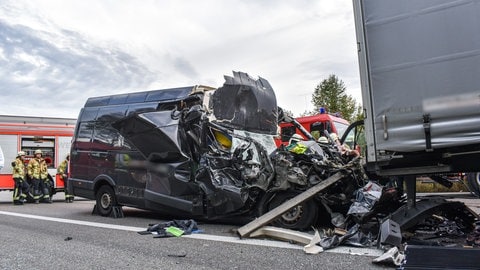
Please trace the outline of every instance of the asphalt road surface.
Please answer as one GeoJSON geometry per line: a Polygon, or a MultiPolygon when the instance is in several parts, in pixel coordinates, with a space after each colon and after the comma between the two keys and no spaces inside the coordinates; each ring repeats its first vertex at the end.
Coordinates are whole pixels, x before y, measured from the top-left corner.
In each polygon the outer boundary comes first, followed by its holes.
{"type": "Polygon", "coordinates": [[[175,238],[156,238],[152,235],[139,235],[138,231],[145,231],[149,224],[161,223],[169,219],[150,212],[124,207],[125,218],[116,219],[92,215],[92,210],[95,202],[87,200],[77,200],[72,204],[63,203],[63,193],[55,194],[53,204],[26,204],[22,206],[14,206],[11,202],[11,192],[0,192],[0,239],[1,243],[0,268],[5,269],[147,269],[387,269],[392,267],[373,265],[371,260],[382,253],[377,249],[340,248],[315,255],[306,255],[299,245],[268,239],[241,239],[233,232],[240,226],[233,224],[198,223],[202,233],[175,238]]]}
{"type": "Polygon", "coordinates": [[[125,218],[114,219],[91,214],[95,201],[79,199],[70,204],[63,203],[63,193],[55,194],[53,204],[26,204],[22,206],[14,206],[11,202],[12,193],[3,191],[0,195],[0,269],[159,269],[393,269],[393,266],[375,265],[371,260],[382,254],[380,250],[369,248],[340,247],[315,255],[306,255],[300,245],[269,239],[241,239],[233,232],[240,226],[233,224],[197,223],[202,232],[180,237],[156,238],[152,235],[140,235],[138,231],[145,231],[149,224],[156,224],[172,219],[150,212],[124,207],[125,218]]]}

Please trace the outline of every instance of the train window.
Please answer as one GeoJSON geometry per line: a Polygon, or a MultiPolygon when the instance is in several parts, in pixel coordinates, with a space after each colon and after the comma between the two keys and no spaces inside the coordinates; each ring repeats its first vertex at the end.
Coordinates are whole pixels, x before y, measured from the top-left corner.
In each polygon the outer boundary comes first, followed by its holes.
{"type": "Polygon", "coordinates": [[[42,151],[42,156],[45,160],[49,168],[53,168],[55,165],[55,139],[51,137],[35,136],[26,136],[21,138],[21,148],[26,154],[26,159],[28,160],[34,157],[34,152],[38,149],[42,151]]]}

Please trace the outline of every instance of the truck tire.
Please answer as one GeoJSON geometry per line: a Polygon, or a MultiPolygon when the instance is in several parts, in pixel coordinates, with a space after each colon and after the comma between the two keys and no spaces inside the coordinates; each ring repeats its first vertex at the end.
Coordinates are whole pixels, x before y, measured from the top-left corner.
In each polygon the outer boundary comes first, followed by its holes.
{"type": "Polygon", "coordinates": [[[467,176],[467,185],[471,192],[475,193],[476,196],[480,197],[480,172],[476,172],[474,173],[468,173],[467,176]]]}
{"type": "Polygon", "coordinates": [[[109,216],[112,212],[113,206],[117,206],[117,202],[115,194],[113,188],[108,185],[104,185],[99,188],[99,189],[96,194],[96,206],[98,213],[102,216],[109,216]]]}
{"type": "MultiPolygon", "coordinates": [[[[284,228],[290,229],[303,230],[311,228],[317,220],[318,212],[318,207],[314,200],[309,200],[301,203],[288,211],[272,222],[272,225],[284,228]]],[[[300,192],[294,192],[291,191],[287,192],[281,192],[276,194],[269,202],[267,207],[268,211],[273,209],[280,205],[284,202],[298,195],[300,192]]]]}

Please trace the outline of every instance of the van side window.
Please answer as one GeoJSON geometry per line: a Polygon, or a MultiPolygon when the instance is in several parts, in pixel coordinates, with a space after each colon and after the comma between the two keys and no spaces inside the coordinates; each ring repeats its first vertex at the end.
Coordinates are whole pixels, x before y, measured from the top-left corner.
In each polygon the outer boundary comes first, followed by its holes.
{"type": "Polygon", "coordinates": [[[106,123],[98,122],[95,125],[94,130],[93,141],[105,144],[112,146],[118,139],[118,132],[110,126],[105,124],[106,123]]]}
{"type": "Polygon", "coordinates": [[[97,117],[94,128],[93,141],[105,144],[111,146],[118,145],[118,139],[119,135],[118,131],[111,126],[111,124],[125,116],[126,110],[125,106],[121,105],[104,107],[99,109],[97,117]]]}
{"type": "Polygon", "coordinates": [[[83,108],[80,114],[80,119],[79,117],[78,121],[83,122],[93,121],[97,117],[98,109],[99,108],[83,108]]]}
{"type": "Polygon", "coordinates": [[[94,127],[94,123],[93,121],[90,121],[86,122],[80,122],[78,125],[78,134],[76,134],[76,141],[85,142],[90,142],[92,137],[94,127]]]}

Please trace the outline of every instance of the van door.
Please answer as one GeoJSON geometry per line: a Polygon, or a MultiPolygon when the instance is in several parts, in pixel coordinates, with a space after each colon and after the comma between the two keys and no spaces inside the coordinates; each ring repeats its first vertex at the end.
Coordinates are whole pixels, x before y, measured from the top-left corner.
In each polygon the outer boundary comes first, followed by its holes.
{"type": "Polygon", "coordinates": [[[90,154],[91,141],[93,133],[93,121],[89,121],[85,122],[78,122],[77,132],[72,143],[71,153],[70,160],[70,171],[71,177],[76,179],[89,181],[93,181],[93,179],[90,175],[89,172],[91,164],[91,152],[90,154]]]}
{"type": "Polygon", "coordinates": [[[158,111],[134,115],[116,122],[112,125],[123,136],[137,148],[146,160],[145,167],[149,170],[150,174],[146,180],[145,191],[145,200],[172,207],[189,212],[193,211],[193,202],[185,198],[192,198],[191,195],[198,196],[198,185],[192,181],[191,157],[184,151],[187,149],[181,138],[179,123],[179,119],[172,116],[175,111],[158,111]]]}

